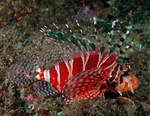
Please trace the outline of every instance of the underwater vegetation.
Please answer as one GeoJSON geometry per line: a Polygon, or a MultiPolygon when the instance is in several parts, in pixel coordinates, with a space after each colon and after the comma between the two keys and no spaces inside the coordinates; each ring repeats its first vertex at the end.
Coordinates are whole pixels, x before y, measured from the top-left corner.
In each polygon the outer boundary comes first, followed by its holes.
{"type": "MultiPolygon", "coordinates": [[[[2,0],[0,3],[0,76],[0,114],[3,116],[23,115],[24,116],[54,116],[58,115],[67,116],[143,116],[150,116],[150,38],[149,7],[150,3],[149,0],[142,1],[114,0],[100,1],[96,0],[92,2],[88,0],[46,0],[42,1],[38,0],[34,1],[18,0],[14,1],[10,0],[2,0]],[[37,66],[40,66],[40,69],[49,70],[54,65],[62,59],[70,59],[70,49],[74,51],[84,49],[88,50],[89,45],[92,50],[96,49],[97,44],[100,44],[101,52],[104,53],[106,49],[110,49],[110,53],[113,53],[116,49],[119,49],[116,62],[120,65],[129,67],[129,70],[139,79],[139,87],[133,92],[123,92],[121,97],[119,93],[107,92],[104,94],[105,98],[97,97],[93,99],[75,101],[74,103],[67,105],[64,101],[61,94],[57,95],[59,91],[53,85],[45,81],[41,81],[35,78],[36,74],[37,66]]],[[[68,92],[69,88],[66,89],[68,92]]],[[[67,95],[71,93],[66,93],[67,95]]]]}

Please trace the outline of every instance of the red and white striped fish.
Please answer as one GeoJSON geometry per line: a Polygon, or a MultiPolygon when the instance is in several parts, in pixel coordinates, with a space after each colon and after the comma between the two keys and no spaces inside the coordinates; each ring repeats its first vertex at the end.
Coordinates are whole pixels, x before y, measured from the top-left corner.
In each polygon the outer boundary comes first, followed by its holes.
{"type": "Polygon", "coordinates": [[[66,99],[69,103],[79,100],[92,99],[99,96],[103,97],[105,92],[107,91],[118,92],[121,94],[126,91],[132,91],[138,87],[138,80],[134,75],[129,72],[127,68],[123,67],[122,67],[116,63],[117,52],[110,54],[108,49],[104,53],[100,53],[102,52],[98,46],[94,52],[91,48],[87,51],[84,50],[73,53],[72,54],[72,58],[66,60],[62,60],[56,64],[50,67],[49,70],[45,70],[38,68],[37,69],[36,74],[36,78],[39,80],[47,81],[47,82],[51,83],[53,87],[57,90],[57,92],[62,94],[66,99]]]}

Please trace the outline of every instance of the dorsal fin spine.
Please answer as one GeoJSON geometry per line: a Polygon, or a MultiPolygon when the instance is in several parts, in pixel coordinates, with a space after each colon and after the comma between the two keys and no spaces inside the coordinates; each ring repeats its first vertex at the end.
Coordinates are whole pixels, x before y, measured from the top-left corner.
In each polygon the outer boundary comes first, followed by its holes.
{"type": "MultiPolygon", "coordinates": [[[[119,41],[116,45],[116,47],[114,51],[114,53],[119,55],[119,53],[124,52],[126,52],[129,47],[130,47],[132,46],[128,46],[125,51],[122,51],[121,48],[124,44],[123,45],[124,41],[128,38],[127,37],[129,34],[132,28],[132,26],[127,26],[126,28],[126,32],[122,34],[120,39],[119,40],[119,41]]],[[[116,21],[115,19],[112,23],[112,28],[110,32],[109,33],[110,37],[114,35],[114,29],[116,25],[119,21],[118,18],[116,21]]],[[[110,44],[110,42],[107,43],[110,44]]]]}

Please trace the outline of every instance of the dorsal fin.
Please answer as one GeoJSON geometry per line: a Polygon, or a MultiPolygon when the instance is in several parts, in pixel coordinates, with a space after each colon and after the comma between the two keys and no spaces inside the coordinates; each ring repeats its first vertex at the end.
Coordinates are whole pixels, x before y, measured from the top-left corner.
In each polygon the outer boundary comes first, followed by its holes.
{"type": "MultiPolygon", "coordinates": [[[[113,50],[114,53],[120,55],[118,54],[122,54],[125,53],[130,47],[131,49],[131,45],[130,44],[125,45],[125,41],[126,43],[126,40],[128,36],[129,35],[132,28],[132,26],[126,26],[125,29],[126,31],[123,33],[121,33],[120,37],[117,42],[118,43],[113,43],[115,44],[114,47],[114,52],[113,50]],[[122,48],[122,47],[124,44],[125,46],[125,48],[122,48]]],[[[108,32],[109,37],[112,38],[113,38],[114,35],[115,37],[115,32],[119,33],[119,30],[114,29],[117,27],[117,23],[119,23],[119,22],[118,18],[117,20],[112,21],[111,29],[110,32],[108,32]]],[[[108,42],[109,47],[111,45],[112,41],[112,39],[108,39],[107,44],[108,42]]]]}
{"type": "MultiPolygon", "coordinates": [[[[82,26],[77,19],[73,19],[74,23],[71,24],[71,26],[68,24],[64,24],[64,29],[65,31],[63,33],[63,29],[60,29],[54,22],[53,24],[56,30],[55,31],[47,29],[45,27],[41,29],[42,31],[43,32],[52,39],[56,40],[56,44],[58,44],[58,46],[62,46],[60,44],[61,41],[63,44],[67,43],[67,45],[65,46],[60,47],[65,50],[69,55],[69,52],[66,50],[69,49],[70,53],[74,53],[75,53],[73,49],[80,48],[76,51],[82,50],[80,51],[85,51],[85,50],[89,51],[93,51],[94,50],[101,49],[101,51],[102,52],[103,52],[103,48],[106,49],[110,49],[110,53],[117,54],[115,55],[119,56],[124,53],[131,47],[129,44],[125,45],[125,41],[130,32],[132,28],[131,26],[127,26],[126,28],[126,32],[120,35],[122,36],[119,39],[115,38],[113,38],[115,32],[116,32],[115,28],[117,27],[116,24],[121,22],[118,20],[116,20],[112,21],[112,23],[110,31],[108,32],[109,38],[105,38],[103,37],[101,38],[97,36],[99,35],[95,35],[96,39],[95,37],[91,42],[91,39],[85,37],[89,34],[87,32],[87,35],[84,35],[84,31],[82,28],[82,26]],[[75,30],[77,29],[72,30],[72,26],[76,27],[74,26],[75,24],[78,30],[79,30],[80,34],[78,34],[75,30]],[[122,47],[124,44],[125,46],[125,48],[123,50],[122,47]],[[67,33],[65,29],[69,29],[67,33]],[[45,33],[44,31],[45,29],[45,33]],[[104,40],[104,44],[103,42],[104,40]],[[101,47],[100,45],[101,43],[101,47]],[[59,31],[56,31],[57,30],[59,31]],[[72,43],[74,44],[71,44],[72,43]],[[106,43],[108,44],[105,44],[106,43]]],[[[97,23],[93,25],[93,29],[94,28],[98,31],[95,27],[97,23]]],[[[99,52],[100,50],[98,50],[99,52]]]]}

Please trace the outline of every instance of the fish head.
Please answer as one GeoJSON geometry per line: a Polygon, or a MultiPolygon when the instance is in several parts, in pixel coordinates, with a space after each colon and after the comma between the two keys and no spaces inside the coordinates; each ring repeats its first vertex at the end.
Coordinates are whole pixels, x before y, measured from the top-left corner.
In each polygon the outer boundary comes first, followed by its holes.
{"type": "Polygon", "coordinates": [[[134,93],[134,90],[138,88],[139,84],[139,81],[137,77],[133,74],[131,72],[129,69],[130,68],[123,67],[125,68],[120,69],[120,74],[118,74],[118,76],[112,81],[109,80],[110,84],[109,90],[113,92],[118,92],[121,96],[123,92],[132,91],[130,92],[134,93]]]}
{"type": "Polygon", "coordinates": [[[137,77],[128,70],[124,70],[126,71],[122,71],[122,73],[118,78],[118,79],[117,83],[115,87],[115,91],[119,93],[121,96],[123,92],[132,91],[130,92],[134,93],[134,90],[138,88],[139,85],[139,81],[137,77]]]}

